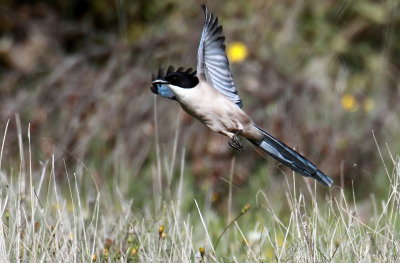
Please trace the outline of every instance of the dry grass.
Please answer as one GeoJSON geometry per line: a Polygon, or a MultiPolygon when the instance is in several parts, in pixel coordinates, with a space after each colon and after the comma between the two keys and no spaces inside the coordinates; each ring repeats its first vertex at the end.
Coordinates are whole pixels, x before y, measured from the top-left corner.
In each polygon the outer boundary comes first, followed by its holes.
{"type": "Polygon", "coordinates": [[[380,143],[387,140],[391,149],[398,149],[400,79],[398,59],[400,52],[398,1],[297,1],[235,1],[207,3],[223,24],[228,46],[238,40],[250,50],[245,61],[231,65],[236,84],[245,104],[245,109],[255,121],[288,144],[297,148],[337,181],[337,187],[328,190],[300,177],[288,175],[278,165],[269,166],[250,149],[245,154],[235,155],[225,141],[179,111],[179,105],[160,99],[156,109],[149,87],[151,73],[161,65],[193,66],[203,19],[199,5],[184,0],[164,1],[122,1],[98,6],[85,15],[89,19],[65,18],[81,1],[72,1],[71,5],[29,4],[12,1],[0,8],[0,123],[20,115],[6,127],[0,156],[0,261],[9,262],[87,262],[91,261],[174,262],[200,261],[215,262],[399,262],[399,159],[386,151],[377,150],[371,135],[380,143]],[[87,23],[91,17],[98,19],[100,24],[87,23]]]}
{"type": "Polygon", "coordinates": [[[153,164],[153,198],[141,207],[134,206],[135,198],[130,200],[122,190],[120,178],[115,178],[110,189],[98,186],[88,170],[83,166],[72,172],[72,168],[52,158],[41,164],[43,169],[31,170],[32,163],[37,161],[31,159],[30,132],[18,131],[20,155],[14,157],[20,161],[19,167],[11,167],[8,162],[2,159],[7,131],[6,127],[0,155],[1,182],[0,205],[1,220],[0,235],[0,257],[3,262],[23,261],[28,262],[172,262],[398,262],[400,255],[399,222],[400,193],[400,162],[398,158],[386,166],[388,179],[388,196],[383,200],[376,201],[374,195],[364,204],[357,203],[352,196],[346,196],[341,188],[335,187],[322,199],[318,197],[316,184],[306,181],[306,188],[302,190],[295,184],[287,186],[286,190],[281,192],[260,190],[248,193],[248,200],[253,207],[246,206],[244,210],[236,212],[230,207],[232,218],[238,215],[234,221],[219,214],[215,214],[207,202],[196,202],[203,197],[190,193],[185,172],[184,156],[180,161],[180,172],[175,174],[171,169],[160,165],[163,159],[177,157],[157,155],[158,162],[153,164]],[[62,166],[67,180],[66,186],[58,183],[55,177],[56,166],[62,166]],[[279,205],[289,207],[289,212],[284,214],[279,212],[279,205]],[[173,176],[178,176],[176,183],[161,183],[171,181],[173,176]],[[231,223],[224,234],[220,236],[227,224],[226,220],[231,223]],[[184,208],[191,203],[192,209],[184,208]]]}

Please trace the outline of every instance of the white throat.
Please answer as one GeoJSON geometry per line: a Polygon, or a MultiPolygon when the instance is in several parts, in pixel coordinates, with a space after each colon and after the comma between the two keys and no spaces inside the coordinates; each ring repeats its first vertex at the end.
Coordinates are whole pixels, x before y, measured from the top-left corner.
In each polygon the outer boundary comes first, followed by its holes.
{"type": "Polygon", "coordinates": [[[200,96],[202,95],[197,93],[199,93],[198,85],[192,88],[183,88],[175,85],[169,84],[168,86],[175,95],[179,101],[184,101],[188,99],[194,99],[198,96],[200,96]]]}

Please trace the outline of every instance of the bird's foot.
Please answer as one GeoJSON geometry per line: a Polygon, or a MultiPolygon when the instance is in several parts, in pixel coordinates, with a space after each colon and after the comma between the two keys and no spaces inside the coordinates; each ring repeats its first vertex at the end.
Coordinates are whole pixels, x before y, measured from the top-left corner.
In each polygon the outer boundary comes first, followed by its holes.
{"type": "Polygon", "coordinates": [[[235,134],[228,143],[231,147],[235,149],[235,150],[242,151],[244,150],[243,145],[242,145],[240,140],[238,136],[235,134]]]}

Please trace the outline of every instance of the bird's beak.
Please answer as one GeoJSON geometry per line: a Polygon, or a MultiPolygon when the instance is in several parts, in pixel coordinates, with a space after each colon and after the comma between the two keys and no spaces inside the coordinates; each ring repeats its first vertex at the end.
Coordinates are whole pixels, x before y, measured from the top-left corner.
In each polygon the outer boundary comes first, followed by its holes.
{"type": "Polygon", "coordinates": [[[165,80],[159,79],[157,79],[153,81],[152,82],[153,85],[158,84],[167,84],[169,83],[165,80]]]}

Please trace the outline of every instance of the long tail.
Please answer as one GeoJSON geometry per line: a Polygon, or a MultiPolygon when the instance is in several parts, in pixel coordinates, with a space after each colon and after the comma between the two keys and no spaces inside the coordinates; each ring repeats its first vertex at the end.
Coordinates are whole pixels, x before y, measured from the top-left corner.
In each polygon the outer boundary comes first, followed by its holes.
{"type": "Polygon", "coordinates": [[[269,134],[256,125],[255,126],[258,130],[264,134],[264,138],[262,141],[258,142],[249,139],[250,142],[263,152],[269,155],[280,162],[287,166],[296,172],[302,175],[307,177],[311,177],[317,180],[323,184],[327,186],[331,186],[333,184],[333,180],[321,171],[312,163],[304,157],[269,134]]]}

